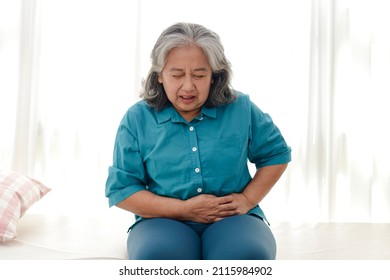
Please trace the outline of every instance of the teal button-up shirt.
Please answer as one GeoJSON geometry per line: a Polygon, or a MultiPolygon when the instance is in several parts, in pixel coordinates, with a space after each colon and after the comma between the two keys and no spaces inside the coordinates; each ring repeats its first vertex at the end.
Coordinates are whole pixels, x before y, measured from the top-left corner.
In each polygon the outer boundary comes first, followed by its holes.
{"type": "MultiPolygon", "coordinates": [[[[269,115],[264,113],[250,100],[248,95],[237,92],[237,99],[234,103],[218,107],[211,108],[203,107],[200,115],[189,123],[171,106],[157,112],[144,101],[140,101],[130,108],[123,118],[118,129],[114,147],[113,164],[109,168],[109,173],[106,184],[106,195],[109,200],[110,207],[141,190],[148,190],[158,195],[176,198],[185,200],[200,194],[212,194],[218,196],[223,196],[232,193],[240,193],[252,179],[248,167],[248,160],[259,168],[265,166],[288,163],[291,159],[291,151],[280,132],[273,122],[269,115]]],[[[266,220],[261,208],[257,206],[249,212],[266,220]]]]}

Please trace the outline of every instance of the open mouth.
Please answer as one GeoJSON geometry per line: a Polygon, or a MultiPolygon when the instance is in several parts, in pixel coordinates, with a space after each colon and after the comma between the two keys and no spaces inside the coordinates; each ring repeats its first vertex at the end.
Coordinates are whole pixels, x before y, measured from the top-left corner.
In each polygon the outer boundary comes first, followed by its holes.
{"type": "Polygon", "coordinates": [[[180,96],[180,99],[185,103],[191,103],[195,98],[195,96],[190,95],[186,96],[188,95],[184,96],[180,96]]]}

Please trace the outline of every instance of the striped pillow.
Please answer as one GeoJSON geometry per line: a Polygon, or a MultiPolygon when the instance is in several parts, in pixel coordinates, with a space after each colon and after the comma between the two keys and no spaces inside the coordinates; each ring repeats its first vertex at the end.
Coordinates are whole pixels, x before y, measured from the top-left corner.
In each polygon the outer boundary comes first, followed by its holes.
{"type": "Polygon", "coordinates": [[[45,194],[49,192],[50,188],[42,184],[42,183],[27,176],[13,172],[0,170],[0,241],[5,241],[13,239],[16,237],[16,230],[18,221],[33,204],[42,198],[45,194]]]}

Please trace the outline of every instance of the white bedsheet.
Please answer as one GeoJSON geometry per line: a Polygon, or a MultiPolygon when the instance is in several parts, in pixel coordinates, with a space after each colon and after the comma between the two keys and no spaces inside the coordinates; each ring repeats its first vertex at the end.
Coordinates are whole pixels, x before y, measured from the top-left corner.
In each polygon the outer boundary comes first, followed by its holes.
{"type": "Polygon", "coordinates": [[[26,214],[19,222],[17,239],[0,244],[0,259],[21,260],[38,259],[36,260],[55,259],[59,260],[68,259],[126,259],[126,254],[127,228],[132,222],[130,213],[129,218],[120,216],[122,219],[105,216],[94,217],[55,215],[32,215],[26,214]]]}
{"type": "Polygon", "coordinates": [[[300,224],[282,223],[276,223],[272,227],[278,246],[278,259],[297,260],[306,260],[310,259],[321,260],[390,260],[390,224],[380,223],[304,223],[300,224]]]}
{"type": "MultiPolygon", "coordinates": [[[[18,237],[11,242],[0,243],[0,259],[16,260],[47,259],[126,259],[127,228],[132,222],[132,214],[110,215],[104,215],[97,217],[32,214],[27,214],[19,221],[18,237]]],[[[352,260],[359,259],[390,259],[390,224],[340,223],[311,223],[293,224],[285,222],[271,224],[277,242],[278,248],[277,260],[334,259],[348,259],[352,260]]]]}

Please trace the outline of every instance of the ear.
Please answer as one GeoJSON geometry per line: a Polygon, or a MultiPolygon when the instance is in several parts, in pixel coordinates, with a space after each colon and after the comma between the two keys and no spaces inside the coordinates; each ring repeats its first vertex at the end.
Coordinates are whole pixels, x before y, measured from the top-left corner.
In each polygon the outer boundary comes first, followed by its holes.
{"type": "Polygon", "coordinates": [[[162,84],[163,82],[163,80],[161,74],[162,73],[158,74],[158,82],[162,84]]]}

